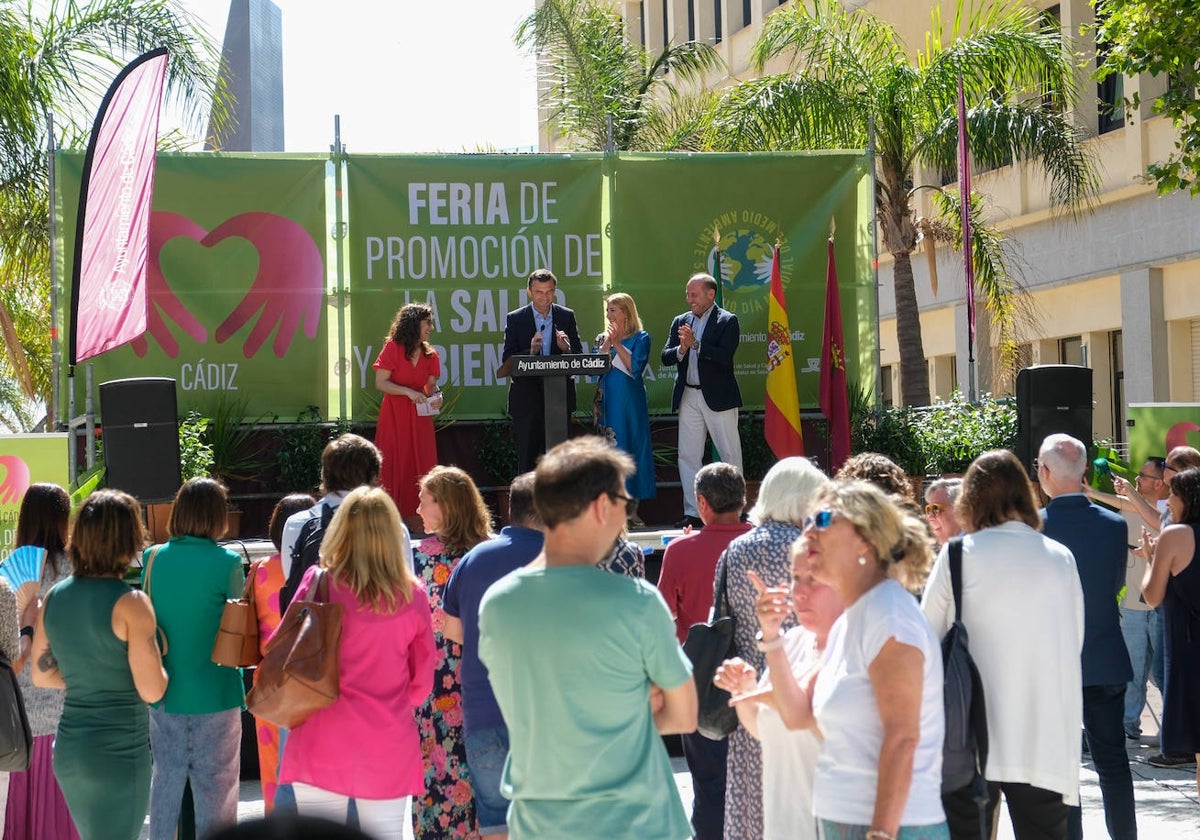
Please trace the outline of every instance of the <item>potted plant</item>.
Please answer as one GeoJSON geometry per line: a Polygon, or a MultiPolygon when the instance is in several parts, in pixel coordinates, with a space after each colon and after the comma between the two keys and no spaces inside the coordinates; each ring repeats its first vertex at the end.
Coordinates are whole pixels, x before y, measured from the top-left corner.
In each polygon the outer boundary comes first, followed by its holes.
{"type": "MultiPolygon", "coordinates": [[[[192,477],[210,476],[213,464],[213,454],[211,445],[205,440],[204,434],[209,421],[193,409],[180,421],[178,434],[181,480],[186,481],[192,477]]],[[[148,503],[146,509],[146,524],[151,537],[155,543],[163,542],[168,538],[167,527],[172,502],[148,503]]]]}
{"type": "Polygon", "coordinates": [[[266,414],[250,420],[248,414],[248,400],[244,398],[232,398],[223,392],[217,399],[204,430],[203,437],[210,447],[212,455],[211,474],[231,491],[231,499],[227,537],[236,537],[240,530],[241,511],[232,501],[233,483],[258,483],[261,473],[273,463],[270,458],[264,456],[260,441],[255,436],[255,426],[264,420],[266,414]]]}

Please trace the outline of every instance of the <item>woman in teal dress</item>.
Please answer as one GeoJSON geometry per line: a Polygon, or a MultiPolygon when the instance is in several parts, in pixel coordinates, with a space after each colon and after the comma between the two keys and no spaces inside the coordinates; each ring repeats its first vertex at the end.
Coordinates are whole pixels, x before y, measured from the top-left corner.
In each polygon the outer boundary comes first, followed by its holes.
{"type": "MultiPolygon", "coordinates": [[[[634,459],[637,471],[626,480],[626,489],[630,496],[638,500],[654,498],[656,494],[654,464],[649,429],[648,400],[643,376],[649,359],[651,340],[649,334],[643,329],[633,297],[624,293],[614,293],[606,298],[607,330],[601,335],[597,352],[609,353],[613,365],[600,379],[598,386],[602,392],[600,424],[605,435],[634,459]]],[[[634,509],[629,518],[632,526],[639,527],[643,524],[634,509]]]]}
{"type": "Polygon", "coordinates": [[[37,621],[32,651],[34,685],[67,690],[55,740],[54,771],[82,840],[134,840],[140,833],[148,807],[151,769],[147,704],[161,699],[168,682],[155,637],[156,620],[148,598],[123,582],[124,573],[145,542],[138,501],[122,491],[100,490],[88,497],[77,513],[69,548],[73,574],[49,591],[37,621]]]}

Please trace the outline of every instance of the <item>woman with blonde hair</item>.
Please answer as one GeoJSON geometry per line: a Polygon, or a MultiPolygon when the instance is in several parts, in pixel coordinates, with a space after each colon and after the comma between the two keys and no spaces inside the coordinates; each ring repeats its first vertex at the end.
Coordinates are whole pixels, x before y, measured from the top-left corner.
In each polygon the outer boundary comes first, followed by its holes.
{"type": "Polygon", "coordinates": [[[491,515],[469,474],[455,466],[436,466],[420,480],[418,512],[428,536],[417,545],[414,556],[417,577],[424,583],[433,617],[437,648],[434,690],[427,702],[416,711],[425,762],[425,795],[414,799],[413,821],[415,838],[477,838],[474,802],[466,760],[460,678],[461,646],[441,636],[444,622],[443,592],[454,568],[466,552],[491,536],[491,515]]]}
{"type": "MultiPolygon", "coordinates": [[[[649,428],[648,400],[643,377],[649,360],[651,341],[649,333],[644,330],[633,297],[624,293],[614,293],[605,299],[607,323],[606,331],[597,337],[597,352],[610,354],[612,366],[600,379],[597,385],[600,396],[600,415],[596,420],[603,434],[634,459],[636,471],[626,479],[626,491],[635,500],[654,498],[657,493],[649,428]]],[[[640,527],[644,524],[637,515],[636,508],[628,516],[630,525],[640,527]]]]}
{"type": "Polygon", "coordinates": [[[317,711],[289,733],[279,781],[293,783],[298,811],[346,822],[349,798],[354,798],[361,828],[375,838],[403,838],[410,796],[424,792],[420,739],[412,712],[426,700],[432,687],[435,650],[430,610],[421,586],[401,556],[402,526],[397,508],[384,489],[361,487],[351,492],[338,508],[321,543],[321,566],[310,568],[300,584],[295,601],[314,597],[318,586],[327,586],[328,601],[344,605],[339,652],[339,698],[330,707],[317,711]]]}
{"type": "MultiPolygon", "coordinates": [[[[920,518],[900,508],[872,483],[838,480],[816,494],[813,513],[806,517],[801,551],[815,580],[833,588],[846,609],[832,626],[818,675],[790,697],[784,719],[791,729],[816,727],[823,737],[815,775],[813,806],[821,837],[839,840],[864,837],[873,840],[949,840],[940,797],[943,730],[942,669],[939,645],[914,599],[894,578],[903,568],[927,565],[932,543],[920,518]]],[[[788,603],[783,588],[765,589],[758,605],[759,613],[785,611],[788,603]]],[[[760,646],[769,652],[783,645],[783,637],[764,631],[760,646]]]]}

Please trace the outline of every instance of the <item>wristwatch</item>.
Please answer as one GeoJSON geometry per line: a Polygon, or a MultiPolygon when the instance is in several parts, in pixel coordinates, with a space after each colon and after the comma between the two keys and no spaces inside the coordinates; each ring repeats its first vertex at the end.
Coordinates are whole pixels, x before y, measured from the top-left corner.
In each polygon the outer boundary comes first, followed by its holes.
{"type": "Polygon", "coordinates": [[[755,636],[755,643],[757,650],[764,653],[781,648],[783,645],[783,636],[779,635],[769,641],[764,640],[763,632],[760,629],[755,636]]]}

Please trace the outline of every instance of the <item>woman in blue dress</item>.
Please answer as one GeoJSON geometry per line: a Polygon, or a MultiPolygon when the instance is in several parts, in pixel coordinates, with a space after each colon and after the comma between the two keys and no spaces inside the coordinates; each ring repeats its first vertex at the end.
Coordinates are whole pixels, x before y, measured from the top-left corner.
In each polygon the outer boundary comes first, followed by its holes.
{"type": "MultiPolygon", "coordinates": [[[[600,424],[603,434],[633,457],[637,471],[627,479],[626,488],[631,497],[638,500],[653,498],[656,494],[653,456],[649,430],[648,401],[643,377],[649,358],[651,341],[648,333],[643,329],[633,297],[624,293],[614,293],[606,298],[607,329],[599,338],[597,352],[608,353],[612,359],[612,366],[600,379],[598,386],[602,392],[600,424]]],[[[629,515],[629,524],[635,528],[643,525],[635,509],[629,515]]]]}

